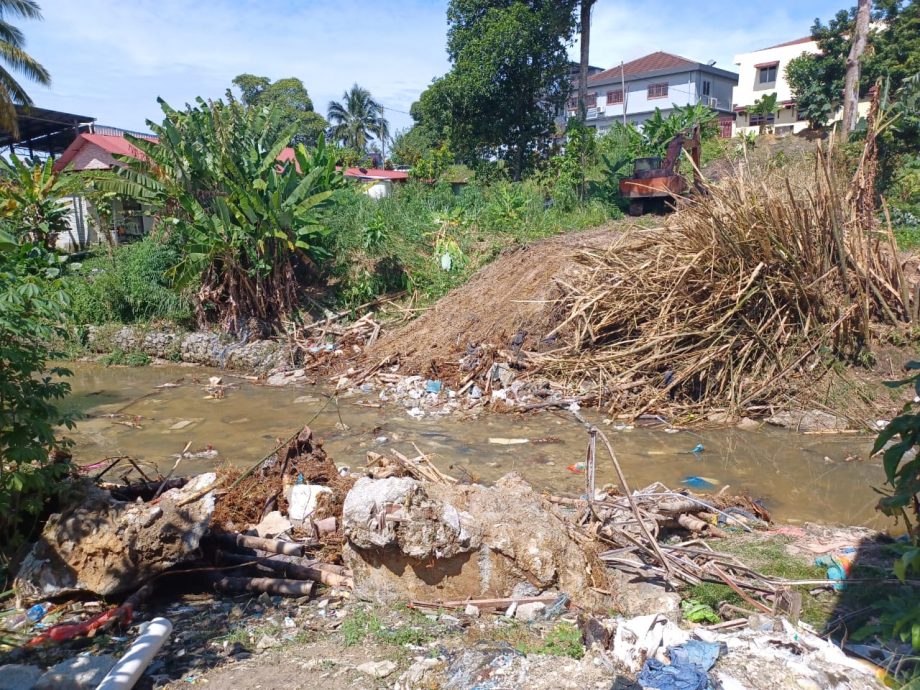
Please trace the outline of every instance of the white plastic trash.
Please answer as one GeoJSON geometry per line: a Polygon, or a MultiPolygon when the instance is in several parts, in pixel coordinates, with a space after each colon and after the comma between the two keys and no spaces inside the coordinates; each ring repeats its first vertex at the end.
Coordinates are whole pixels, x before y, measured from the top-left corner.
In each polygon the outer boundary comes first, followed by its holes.
{"type": "Polygon", "coordinates": [[[300,521],[304,520],[314,512],[317,506],[318,497],[322,494],[327,493],[332,494],[331,490],[327,487],[318,485],[304,484],[297,484],[292,487],[289,502],[289,517],[291,520],[300,521]]]}
{"type": "Polygon", "coordinates": [[[96,690],[130,690],[136,683],[153,658],[163,645],[172,631],[172,623],[165,618],[157,617],[142,627],[138,637],[121,658],[103,679],[96,690]]]}

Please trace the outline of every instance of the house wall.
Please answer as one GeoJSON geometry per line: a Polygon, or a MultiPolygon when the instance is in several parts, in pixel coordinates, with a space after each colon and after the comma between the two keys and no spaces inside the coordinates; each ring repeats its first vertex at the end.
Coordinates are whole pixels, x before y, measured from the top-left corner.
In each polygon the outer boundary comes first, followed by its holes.
{"type": "MultiPolygon", "coordinates": [[[[739,81],[733,92],[732,101],[735,107],[751,106],[760,98],[771,93],[776,93],[779,105],[794,100],[792,92],[785,74],[785,70],[791,60],[805,53],[817,54],[819,50],[815,41],[806,42],[772,48],[740,54],[735,57],[735,63],[739,69],[739,81]],[[763,84],[759,82],[760,71],[755,65],[778,61],[776,82],[763,84]]],[[[782,129],[780,133],[790,131],[794,133],[800,132],[808,127],[808,123],[798,118],[796,108],[782,108],[777,116],[775,126],[782,129]]],[[[749,118],[746,114],[738,113],[735,123],[735,132],[756,132],[760,128],[749,125],[749,118]]]]}
{"type": "Polygon", "coordinates": [[[589,93],[597,93],[597,117],[588,119],[587,124],[595,127],[602,132],[607,130],[615,121],[622,121],[624,105],[628,122],[640,124],[650,117],[658,107],[664,116],[668,115],[675,105],[683,107],[703,102],[717,110],[727,113],[731,110],[731,95],[735,80],[728,77],[699,70],[693,70],[665,75],[627,80],[625,104],[607,104],[606,92],[622,88],[621,82],[616,80],[591,86],[589,93]],[[648,85],[668,82],[668,96],[660,98],[648,98],[648,85]],[[702,94],[704,80],[710,81],[710,95],[706,98],[702,94]]]}
{"type": "Polygon", "coordinates": [[[61,233],[56,240],[56,246],[63,251],[77,251],[97,242],[99,238],[89,210],[89,205],[85,198],[78,196],[73,196],[63,201],[69,208],[65,218],[71,233],[61,233]]]}

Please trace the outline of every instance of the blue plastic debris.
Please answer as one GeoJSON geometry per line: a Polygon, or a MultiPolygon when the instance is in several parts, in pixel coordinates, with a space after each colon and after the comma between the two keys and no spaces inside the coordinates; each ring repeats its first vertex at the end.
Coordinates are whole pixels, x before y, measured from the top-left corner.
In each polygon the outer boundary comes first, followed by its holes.
{"type": "Polygon", "coordinates": [[[666,665],[655,659],[648,659],[639,674],[637,680],[641,688],[649,690],[707,690],[710,686],[708,673],[724,650],[722,644],[705,642],[697,640],[690,640],[686,643],[668,649],[668,653],[671,663],[666,665]]]}
{"type": "Polygon", "coordinates": [[[690,452],[694,454],[698,454],[703,452],[705,449],[703,444],[702,443],[698,443],[690,452]]]}
{"type": "Polygon", "coordinates": [[[47,613],[50,608],[49,604],[37,604],[28,609],[26,614],[27,618],[34,623],[40,621],[47,613]]]}
{"type": "Polygon", "coordinates": [[[682,484],[690,488],[701,489],[712,489],[717,486],[717,482],[709,478],[697,476],[688,476],[682,480],[682,484]]]}
{"type": "Polygon", "coordinates": [[[427,393],[439,394],[442,389],[442,382],[439,380],[426,380],[425,385],[425,389],[427,393]]]}

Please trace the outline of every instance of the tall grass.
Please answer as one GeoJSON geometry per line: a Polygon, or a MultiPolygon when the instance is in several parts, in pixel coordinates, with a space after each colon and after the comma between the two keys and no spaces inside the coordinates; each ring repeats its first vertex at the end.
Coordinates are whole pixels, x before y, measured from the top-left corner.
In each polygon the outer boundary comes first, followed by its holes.
{"type": "Polygon", "coordinates": [[[449,184],[429,185],[413,182],[396,189],[392,195],[376,201],[362,195],[351,199],[336,215],[328,241],[328,254],[334,258],[332,272],[339,300],[347,305],[357,305],[387,291],[410,290],[427,300],[434,300],[468,279],[471,274],[493,259],[505,248],[563,232],[600,225],[622,215],[618,209],[599,200],[560,203],[547,197],[544,189],[534,181],[520,183],[500,182],[489,185],[470,183],[455,192],[449,184]]]}
{"type": "Polygon", "coordinates": [[[97,254],[89,258],[67,278],[67,289],[71,296],[73,319],[79,324],[131,323],[155,320],[165,320],[181,324],[189,323],[193,316],[193,309],[188,295],[177,289],[170,278],[171,270],[179,261],[180,252],[155,235],[134,243],[112,248],[101,248],[97,254]]]}

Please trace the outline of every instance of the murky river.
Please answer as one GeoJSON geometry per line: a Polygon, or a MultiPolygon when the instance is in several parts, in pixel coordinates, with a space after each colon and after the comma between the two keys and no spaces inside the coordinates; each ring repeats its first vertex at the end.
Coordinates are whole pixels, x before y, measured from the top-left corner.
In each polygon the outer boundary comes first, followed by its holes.
{"type": "MultiPolygon", "coordinates": [[[[329,401],[327,389],[315,386],[272,388],[202,368],[172,367],[115,368],[80,363],[67,365],[75,372],[68,408],[86,416],[69,435],[76,443],[75,460],[83,466],[111,456],[129,455],[166,473],[188,441],[193,452],[213,448],[217,454],[182,461],[179,473],[202,472],[222,462],[248,467],[315,415],[312,427],[338,465],[363,466],[367,449],[383,452],[390,446],[407,455],[416,455],[413,443],[442,469],[458,475],[464,472],[488,483],[509,471],[517,471],[536,486],[573,495],[583,493],[584,479],[565,468],[584,459],[587,434],[566,412],[546,412],[530,416],[482,415],[478,419],[438,418],[412,419],[400,407],[365,407],[366,402],[376,403],[376,393],[338,398],[337,405],[329,401]],[[206,386],[209,375],[222,375],[230,386],[222,399],[209,398],[206,386]],[[506,445],[508,439],[525,439],[529,442],[506,445]],[[163,383],[178,383],[176,387],[156,388],[163,383]],[[106,417],[116,413],[129,417],[106,417]]],[[[753,431],[727,430],[668,433],[661,429],[616,430],[612,426],[607,429],[625,473],[634,489],[658,481],[677,488],[688,476],[710,479],[717,490],[728,483],[731,492],[746,492],[762,498],[777,519],[885,526],[873,509],[878,497],[871,489],[884,481],[881,465],[866,459],[872,438],[864,435],[805,435],[769,428],[753,431]],[[691,452],[701,443],[703,452],[691,452]]],[[[615,482],[612,466],[598,443],[598,483],[615,482]]]]}

